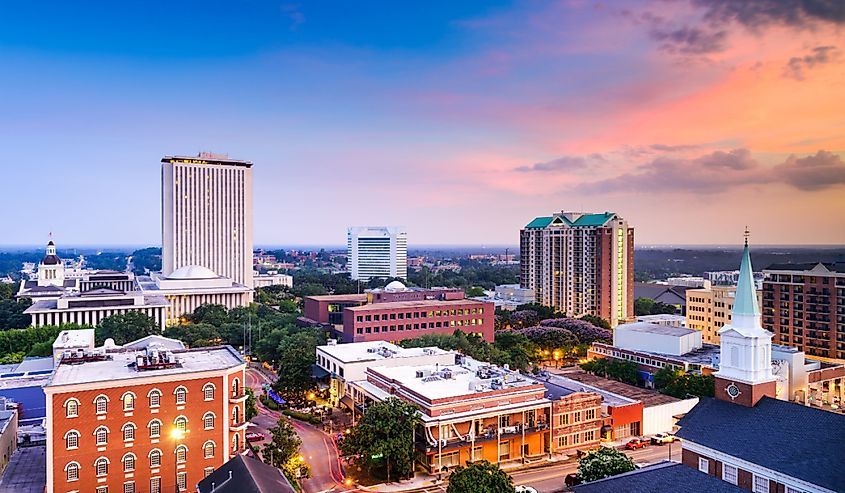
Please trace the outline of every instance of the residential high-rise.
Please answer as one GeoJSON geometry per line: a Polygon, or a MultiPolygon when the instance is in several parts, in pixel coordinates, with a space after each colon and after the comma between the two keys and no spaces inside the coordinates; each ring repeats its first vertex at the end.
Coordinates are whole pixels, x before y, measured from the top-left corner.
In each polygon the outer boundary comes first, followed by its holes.
{"type": "Polygon", "coordinates": [[[407,278],[407,234],[403,227],[349,227],[347,235],[347,245],[349,269],[352,279],[366,281],[375,278],[407,278]]]}
{"type": "Polygon", "coordinates": [[[253,282],[252,252],[253,248],[252,197],[252,163],[209,153],[200,153],[198,157],[166,156],[162,159],[162,225],[163,229],[162,274],[166,276],[183,267],[196,265],[210,269],[218,275],[229,278],[236,283],[252,288],[253,282]]]}
{"type": "Polygon", "coordinates": [[[763,296],[763,327],[774,333],[776,343],[794,346],[812,356],[845,359],[845,262],[834,263],[776,264],[764,269],[763,296]]]}
{"type": "Polygon", "coordinates": [[[623,218],[612,212],[598,213],[560,212],[548,216],[535,218],[520,231],[520,285],[524,288],[534,289],[537,303],[555,307],[569,316],[595,315],[605,319],[613,326],[633,317],[633,271],[634,231],[623,218]]]}

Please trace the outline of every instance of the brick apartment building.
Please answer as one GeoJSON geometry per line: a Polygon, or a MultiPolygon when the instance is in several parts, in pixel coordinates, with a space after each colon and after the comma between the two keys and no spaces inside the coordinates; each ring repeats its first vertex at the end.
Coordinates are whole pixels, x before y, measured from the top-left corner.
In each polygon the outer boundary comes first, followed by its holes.
{"type": "Polygon", "coordinates": [[[304,322],[320,324],[331,328],[343,342],[384,341],[394,342],[434,333],[451,334],[456,330],[478,335],[489,342],[493,342],[495,309],[494,304],[465,298],[463,290],[451,288],[409,288],[394,280],[383,289],[371,290],[363,294],[312,296],[304,299],[304,322]]]}
{"type": "Polygon", "coordinates": [[[174,348],[180,342],[154,336],[121,347],[104,347],[89,351],[65,351],[45,389],[47,406],[47,493],[152,493],[193,490],[201,480],[244,448],[245,419],[244,362],[238,353],[229,346],[193,349],[189,350],[174,348]]]}
{"type": "Polygon", "coordinates": [[[595,315],[605,319],[615,326],[634,317],[634,231],[623,218],[612,212],[599,213],[562,212],[535,218],[520,231],[520,287],[534,290],[537,303],[555,307],[569,316],[595,315]]]}
{"type": "Polygon", "coordinates": [[[825,264],[776,264],[764,269],[762,323],[764,328],[775,334],[775,342],[797,347],[808,355],[828,358],[845,359],[845,261],[825,264]]]}

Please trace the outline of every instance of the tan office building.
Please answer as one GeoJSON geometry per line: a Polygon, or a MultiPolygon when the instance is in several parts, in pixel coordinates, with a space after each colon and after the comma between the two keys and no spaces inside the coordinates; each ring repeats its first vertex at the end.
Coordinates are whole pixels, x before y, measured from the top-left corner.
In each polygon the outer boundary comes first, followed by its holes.
{"type": "MultiPolygon", "coordinates": [[[[687,289],[686,294],[686,304],[687,308],[686,321],[687,328],[698,330],[702,332],[702,342],[706,344],[720,344],[718,332],[723,326],[731,322],[731,313],[736,291],[736,286],[712,286],[698,289],[687,289]]],[[[758,302],[761,302],[761,295],[757,292],[758,302]]]]}

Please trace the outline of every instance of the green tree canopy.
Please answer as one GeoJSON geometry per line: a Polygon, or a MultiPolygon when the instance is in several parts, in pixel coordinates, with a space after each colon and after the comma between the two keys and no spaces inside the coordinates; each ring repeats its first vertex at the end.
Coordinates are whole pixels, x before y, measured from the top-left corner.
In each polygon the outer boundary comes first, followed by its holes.
{"type": "Polygon", "coordinates": [[[21,329],[29,326],[31,319],[30,315],[24,314],[25,310],[30,307],[32,303],[30,299],[26,298],[16,300],[12,297],[5,299],[0,299],[0,330],[15,329],[21,329]]]}
{"type": "Polygon", "coordinates": [[[482,297],[486,296],[484,288],[479,286],[471,286],[466,288],[465,289],[465,297],[469,298],[472,297],[482,297]]]}
{"type": "Polygon", "coordinates": [[[602,328],[609,330],[611,329],[610,323],[606,320],[600,317],[593,315],[588,314],[580,317],[579,320],[585,321],[602,328]]]}
{"type": "Polygon", "coordinates": [[[341,450],[344,455],[351,456],[360,455],[360,462],[367,467],[371,475],[384,478],[388,480],[413,476],[414,454],[414,430],[419,421],[419,412],[416,407],[399,399],[392,397],[368,407],[359,422],[351,430],[341,444],[341,450]]]}
{"type": "Polygon", "coordinates": [[[675,306],[668,304],[656,301],[650,298],[637,298],[634,303],[635,316],[663,314],[675,314],[678,310],[675,306]]]}
{"type": "Polygon", "coordinates": [[[582,457],[579,461],[577,473],[582,482],[587,482],[596,481],[605,478],[634,470],[635,468],[632,460],[625,454],[615,449],[602,446],[582,457]]]}
{"type": "Polygon", "coordinates": [[[265,443],[261,455],[264,462],[282,470],[289,479],[295,482],[296,476],[296,470],[300,467],[299,454],[299,450],[302,442],[291,425],[285,417],[280,417],[276,426],[269,430],[271,436],[269,442],[265,443]]]}
{"type": "Polygon", "coordinates": [[[713,397],[715,392],[715,378],[711,375],[704,375],[693,373],[686,373],[681,370],[676,370],[670,367],[664,367],[654,373],[654,380],[655,388],[662,393],[679,398],[685,398],[689,395],[700,396],[713,397]]]}
{"type": "Polygon", "coordinates": [[[129,311],[125,313],[113,315],[102,319],[100,323],[95,329],[96,342],[99,346],[108,338],[112,338],[117,345],[122,345],[142,338],[151,335],[157,335],[162,333],[159,325],[154,319],[143,313],[138,311],[129,311]]]}
{"type": "Polygon", "coordinates": [[[500,469],[498,465],[483,460],[466,466],[457,466],[449,478],[449,484],[447,488],[447,493],[514,493],[515,489],[511,477],[506,473],[500,469]]]}
{"type": "Polygon", "coordinates": [[[316,387],[311,375],[311,366],[315,361],[316,347],[320,341],[311,332],[299,332],[283,340],[279,347],[279,352],[285,356],[278,360],[277,369],[279,377],[273,387],[292,403],[304,403],[308,393],[316,387]]]}

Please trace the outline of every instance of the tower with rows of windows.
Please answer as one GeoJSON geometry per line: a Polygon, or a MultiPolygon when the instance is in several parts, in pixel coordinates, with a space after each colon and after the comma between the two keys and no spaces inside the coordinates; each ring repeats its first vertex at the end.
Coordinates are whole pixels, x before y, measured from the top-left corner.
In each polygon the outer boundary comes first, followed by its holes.
{"type": "Polygon", "coordinates": [[[150,337],[121,346],[109,345],[89,351],[64,351],[50,380],[44,387],[47,407],[47,493],[125,493],[186,491],[243,449],[246,428],[244,379],[245,362],[233,348],[227,346],[187,350],[177,341],[157,336],[150,337]]]}

